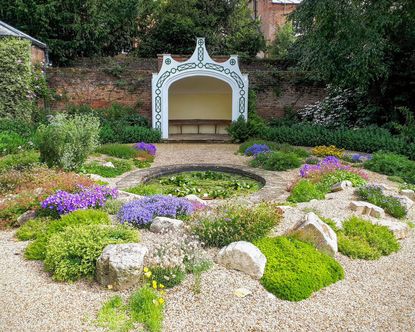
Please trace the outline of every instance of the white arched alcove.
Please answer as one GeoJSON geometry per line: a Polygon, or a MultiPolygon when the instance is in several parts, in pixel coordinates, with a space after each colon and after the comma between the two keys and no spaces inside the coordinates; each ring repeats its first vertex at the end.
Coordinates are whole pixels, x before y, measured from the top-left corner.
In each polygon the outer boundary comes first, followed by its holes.
{"type": "Polygon", "coordinates": [[[226,62],[215,62],[209,55],[206,49],[204,38],[198,38],[196,48],[193,54],[187,61],[181,62],[174,60],[169,54],[163,55],[163,63],[159,73],[153,74],[152,85],[152,122],[153,128],[161,130],[163,140],[169,137],[169,88],[176,82],[183,79],[193,77],[211,77],[222,81],[228,84],[232,91],[232,121],[236,120],[241,116],[247,119],[248,94],[248,76],[241,73],[239,68],[238,57],[233,54],[226,62]]]}

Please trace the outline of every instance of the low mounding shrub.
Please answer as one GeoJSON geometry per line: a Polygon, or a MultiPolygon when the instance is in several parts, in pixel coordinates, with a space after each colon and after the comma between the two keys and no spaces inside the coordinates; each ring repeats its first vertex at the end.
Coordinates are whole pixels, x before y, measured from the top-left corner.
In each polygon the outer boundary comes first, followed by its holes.
{"type": "Polygon", "coordinates": [[[167,288],[172,288],[175,286],[180,284],[184,279],[186,275],[185,271],[179,267],[171,267],[173,268],[167,267],[168,268],[158,267],[156,266],[151,268],[152,274],[152,279],[158,281],[156,282],[163,285],[167,288]]]}
{"type": "Polygon", "coordinates": [[[211,246],[221,247],[236,241],[247,241],[251,242],[265,236],[280,220],[281,216],[275,206],[267,204],[260,204],[252,208],[235,205],[219,206],[215,212],[204,215],[203,214],[194,216],[196,221],[193,227],[193,231],[204,244],[211,246]]]}
{"type": "Polygon", "coordinates": [[[336,230],[338,237],[339,252],[352,258],[372,260],[388,255],[399,250],[399,244],[392,232],[387,227],[378,225],[374,225],[369,221],[354,216],[343,222],[343,230],[336,230]]]}
{"type": "Polygon", "coordinates": [[[407,213],[407,211],[398,198],[391,196],[387,196],[383,193],[382,188],[375,185],[368,185],[360,188],[356,192],[360,199],[367,201],[384,209],[387,213],[396,218],[400,218],[404,217],[407,213]]]}
{"type": "Polygon", "coordinates": [[[108,159],[107,162],[111,162],[115,167],[111,167],[105,166],[98,162],[94,161],[86,164],[82,167],[82,171],[88,174],[96,174],[106,178],[113,178],[121,175],[133,169],[134,163],[130,160],[124,160],[108,159]]]}
{"type": "Polygon", "coordinates": [[[139,151],[143,151],[148,153],[149,155],[153,156],[157,155],[156,154],[157,149],[155,145],[148,143],[143,142],[139,142],[134,145],[134,148],[139,151]]]}
{"type": "Polygon", "coordinates": [[[344,149],[340,149],[333,145],[328,146],[322,145],[324,146],[317,146],[315,147],[311,150],[312,154],[320,157],[333,156],[338,158],[342,158],[344,154],[344,149]]]}
{"type": "Polygon", "coordinates": [[[335,282],[344,278],[344,273],[343,269],[339,263],[331,257],[318,251],[311,245],[291,238],[283,237],[277,237],[273,238],[264,238],[259,240],[254,243],[266,257],[267,261],[264,274],[261,280],[261,284],[270,292],[279,298],[284,300],[295,301],[300,301],[310,297],[312,293],[335,282]]]}
{"type": "Polygon", "coordinates": [[[365,162],[364,167],[372,171],[391,176],[398,176],[407,182],[415,184],[415,161],[411,161],[405,156],[392,153],[385,152],[381,152],[374,153],[371,159],[365,162]]]}
{"type": "Polygon", "coordinates": [[[173,218],[190,215],[194,210],[193,203],[186,199],[169,196],[156,195],[152,196],[149,196],[142,199],[133,201],[125,204],[120,210],[117,216],[121,224],[127,223],[138,226],[149,224],[153,219],[153,218],[158,216],[171,217],[173,218]]]}
{"type": "Polygon", "coordinates": [[[325,198],[325,193],[320,190],[318,186],[309,180],[302,179],[295,185],[291,191],[291,193],[287,200],[290,202],[295,203],[306,202],[310,201],[314,199],[320,200],[325,198]]]}
{"type": "Polygon", "coordinates": [[[96,152],[123,159],[130,159],[135,158],[138,154],[136,150],[131,146],[122,144],[118,144],[115,143],[111,144],[107,144],[100,146],[97,150],[96,148],[96,152]]]}
{"type": "Polygon", "coordinates": [[[80,115],[70,116],[63,114],[58,114],[51,119],[49,125],[40,125],[36,134],[42,161],[46,162],[49,167],[56,166],[68,170],[75,170],[82,166],[82,165],[90,153],[93,152],[98,145],[99,139],[99,119],[95,117],[86,115],[80,115]]]}
{"type": "Polygon", "coordinates": [[[120,139],[122,143],[129,143],[138,142],[142,141],[155,143],[161,141],[161,132],[155,129],[135,126],[128,126],[123,128],[122,129],[120,135],[120,139]]]}
{"type": "Polygon", "coordinates": [[[319,178],[318,183],[318,187],[322,192],[326,193],[330,192],[332,187],[334,185],[343,181],[350,181],[354,187],[358,187],[362,186],[366,184],[366,180],[365,180],[359,175],[355,173],[350,172],[346,170],[337,170],[323,175],[319,178]]]}
{"type": "Polygon", "coordinates": [[[250,120],[247,121],[241,116],[228,127],[227,130],[233,141],[237,143],[241,143],[244,142],[250,138],[255,137],[259,134],[261,126],[260,123],[257,123],[250,120]]]}
{"type": "Polygon", "coordinates": [[[260,167],[267,170],[278,171],[283,171],[295,168],[300,167],[302,162],[300,158],[293,152],[286,152],[288,153],[277,151],[273,151],[266,153],[261,153],[256,155],[255,159],[251,160],[250,165],[253,167],[260,167]]]}
{"type": "Polygon", "coordinates": [[[41,234],[45,232],[47,228],[50,221],[48,218],[38,218],[36,219],[30,220],[24,224],[24,225],[17,229],[16,233],[16,237],[20,240],[23,241],[34,240],[41,234]]]}
{"type": "Polygon", "coordinates": [[[247,148],[244,153],[247,156],[255,156],[261,153],[269,152],[270,150],[270,148],[265,144],[253,144],[253,145],[247,148]]]}
{"type": "Polygon", "coordinates": [[[12,132],[0,132],[0,156],[19,152],[21,150],[22,150],[26,142],[19,134],[12,132]]]}
{"type": "Polygon", "coordinates": [[[0,173],[2,173],[11,170],[20,170],[32,167],[40,163],[39,153],[34,151],[28,151],[15,154],[11,154],[0,158],[0,173]]]}
{"type": "Polygon", "coordinates": [[[106,246],[110,244],[114,244],[134,242],[138,242],[138,232],[120,225],[116,227],[104,225],[89,225],[87,226],[71,226],[67,227],[61,232],[57,233],[50,238],[46,248],[45,265],[45,269],[53,274],[53,279],[60,281],[74,281],[84,277],[93,277],[95,272],[96,265],[96,261],[106,246]]]}
{"type": "Polygon", "coordinates": [[[41,205],[43,209],[46,209],[53,214],[62,215],[76,210],[94,208],[102,207],[108,198],[115,198],[118,194],[117,189],[113,189],[105,186],[94,186],[96,187],[84,188],[81,187],[79,192],[75,193],[71,193],[64,191],[59,191],[44,200],[41,205]]]}

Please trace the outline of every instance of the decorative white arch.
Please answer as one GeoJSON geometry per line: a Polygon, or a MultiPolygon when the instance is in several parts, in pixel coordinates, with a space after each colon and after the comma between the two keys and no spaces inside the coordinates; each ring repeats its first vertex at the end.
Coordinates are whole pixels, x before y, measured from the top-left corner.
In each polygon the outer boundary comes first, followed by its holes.
{"type": "Polygon", "coordinates": [[[172,84],[177,81],[185,78],[199,76],[205,76],[215,78],[223,81],[229,84],[232,90],[232,121],[236,120],[241,116],[247,119],[248,101],[248,76],[241,73],[239,66],[237,55],[231,55],[227,61],[219,63],[214,61],[209,55],[207,51],[204,38],[197,38],[196,48],[193,54],[187,61],[179,62],[173,59],[170,54],[163,55],[163,62],[159,73],[153,73],[152,84],[152,122],[153,128],[161,130],[163,140],[167,139],[169,134],[169,126],[168,122],[169,118],[169,113],[168,109],[169,105],[169,89],[172,84]]]}

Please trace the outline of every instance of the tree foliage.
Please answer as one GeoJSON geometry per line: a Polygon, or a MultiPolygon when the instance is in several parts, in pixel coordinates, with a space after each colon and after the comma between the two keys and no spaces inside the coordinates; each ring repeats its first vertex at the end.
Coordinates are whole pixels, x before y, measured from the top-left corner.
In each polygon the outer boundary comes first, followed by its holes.
{"type": "Polygon", "coordinates": [[[300,63],[304,69],[313,71],[318,77],[341,88],[351,88],[363,91],[371,105],[375,105],[382,113],[377,115],[384,121],[391,121],[394,116],[398,116],[398,112],[393,112],[397,107],[404,106],[414,109],[415,105],[415,97],[413,93],[413,83],[415,79],[415,2],[411,0],[304,0],[291,17],[295,23],[300,36],[297,41],[297,46],[300,52],[300,63]]]}
{"type": "Polygon", "coordinates": [[[254,56],[265,47],[264,39],[260,31],[259,22],[253,19],[246,1],[240,0],[230,0],[226,1],[220,0],[203,1],[191,0],[142,0],[139,7],[139,37],[140,43],[138,51],[140,56],[149,57],[155,56],[160,53],[188,54],[194,51],[195,37],[206,37],[210,53],[221,54],[237,53],[249,56],[254,56]]]}
{"type": "Polygon", "coordinates": [[[131,49],[132,38],[136,33],[137,4],[137,0],[17,0],[13,1],[7,0],[0,0],[0,18],[15,27],[48,44],[52,62],[58,64],[66,64],[77,56],[114,55],[125,49],[131,49]]]}

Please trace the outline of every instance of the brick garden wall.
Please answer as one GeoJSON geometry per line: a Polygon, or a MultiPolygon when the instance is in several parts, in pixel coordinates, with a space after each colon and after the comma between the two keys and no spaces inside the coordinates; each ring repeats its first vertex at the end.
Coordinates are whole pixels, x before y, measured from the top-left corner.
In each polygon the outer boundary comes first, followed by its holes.
{"type": "MultiPolygon", "coordinates": [[[[49,68],[47,74],[49,85],[56,90],[59,97],[50,107],[57,109],[63,109],[69,104],[81,105],[86,103],[94,108],[104,108],[116,102],[136,108],[139,113],[151,119],[151,85],[152,73],[157,71],[159,66],[159,59],[140,59],[124,56],[119,56],[114,58],[94,59],[83,60],[71,67],[59,68],[49,68]]],[[[257,91],[257,113],[266,118],[278,117],[283,115],[285,110],[289,107],[295,110],[323,98],[325,92],[323,87],[304,79],[303,75],[296,74],[283,70],[279,70],[276,63],[263,60],[241,64],[241,70],[249,75],[250,87],[257,91]]],[[[218,62],[225,58],[218,57],[218,62]]]]}

